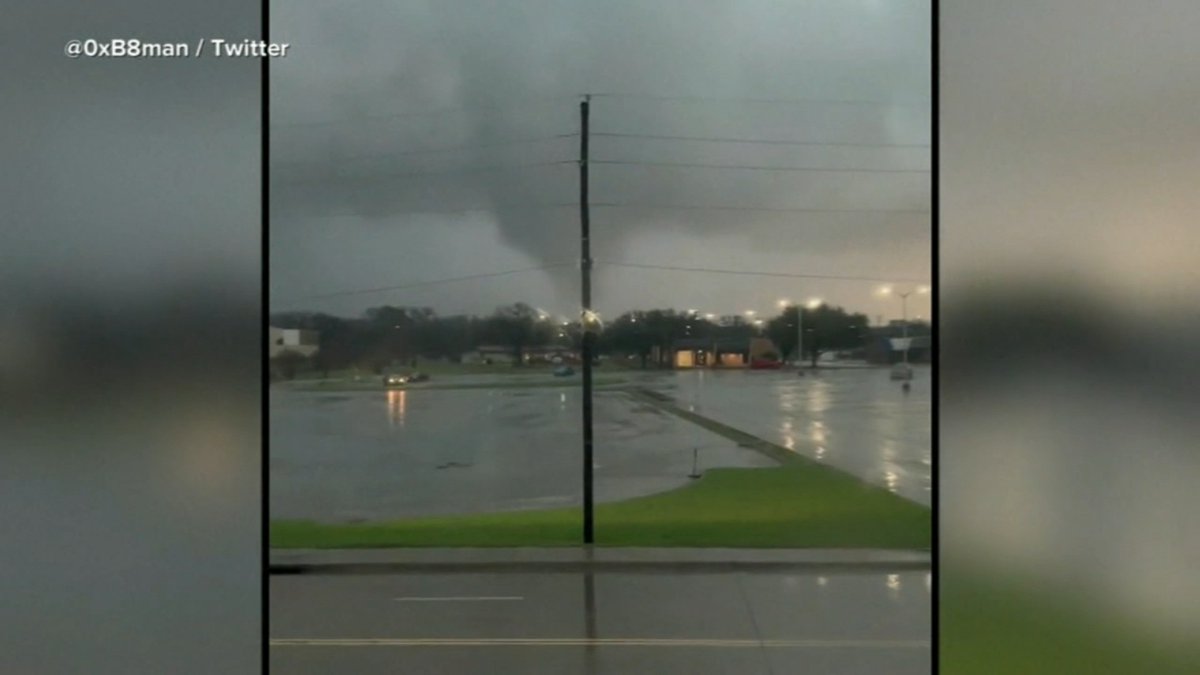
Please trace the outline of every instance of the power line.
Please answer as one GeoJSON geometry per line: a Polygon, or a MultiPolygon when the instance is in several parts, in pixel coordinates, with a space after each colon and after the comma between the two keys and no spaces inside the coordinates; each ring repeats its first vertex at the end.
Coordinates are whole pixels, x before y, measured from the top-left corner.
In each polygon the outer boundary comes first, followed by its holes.
{"type": "MultiPolygon", "coordinates": [[[[564,203],[505,203],[484,207],[479,207],[456,209],[437,209],[411,208],[397,209],[395,213],[385,217],[404,215],[424,215],[443,214],[447,215],[477,213],[488,213],[506,209],[525,209],[529,210],[563,208],[578,208],[578,204],[564,203]]],[[[361,211],[340,211],[338,212],[317,214],[313,217],[325,218],[354,217],[366,215],[361,211]]]]}
{"type": "MultiPolygon", "coordinates": [[[[432,148],[423,148],[399,151],[345,156],[323,161],[327,163],[336,163],[426,154],[430,154],[519,145],[554,141],[578,136],[578,133],[564,133],[540,138],[522,139],[490,143],[432,148]]],[[[277,166],[288,166],[303,165],[303,162],[295,161],[291,162],[282,162],[277,166]]]]}
{"type": "Polygon", "coordinates": [[[323,183],[331,181],[339,182],[365,179],[370,180],[377,180],[393,178],[402,178],[430,176],[457,175],[461,174],[482,173],[493,171],[507,171],[517,169],[551,166],[569,164],[577,164],[577,160],[561,160],[557,161],[539,162],[534,163],[473,168],[469,169],[465,168],[442,171],[430,171],[398,173],[346,175],[329,176],[314,178],[278,181],[284,184],[304,184],[323,183]]]}
{"type": "Polygon", "coordinates": [[[592,164],[643,166],[670,168],[692,168],[734,170],[747,170],[789,172],[818,172],[851,173],[930,173],[930,169],[893,169],[871,168],[830,168],[808,167],[781,167],[692,163],[653,162],[641,161],[610,160],[591,160],[592,164]]]}
{"type": "Polygon", "coordinates": [[[731,275],[818,279],[856,281],[884,283],[925,283],[926,279],[902,278],[888,278],[842,275],[824,275],[723,269],[688,267],[609,261],[596,261],[604,265],[632,268],[731,275]]]}
{"type": "Polygon", "coordinates": [[[645,204],[606,202],[591,202],[592,207],[659,210],[712,211],[737,211],[779,213],[865,213],[919,215],[930,215],[931,210],[878,209],[827,209],[823,208],[751,207],[747,206],[701,205],[695,206],[663,204],[645,204]]]}
{"type": "Polygon", "coordinates": [[[827,142],[769,139],[728,138],[667,135],[608,132],[593,132],[591,136],[604,137],[697,142],[739,144],[753,144],[822,147],[881,148],[912,149],[930,149],[930,144],[859,143],[855,142],[843,142],[837,141],[827,142]]]}
{"type": "MultiPolygon", "coordinates": [[[[590,207],[601,208],[637,210],[747,212],[781,213],[836,214],[931,215],[931,211],[918,209],[851,209],[766,207],[707,205],[694,206],[666,204],[647,204],[604,202],[590,202],[590,207]]],[[[423,208],[418,207],[398,209],[396,215],[453,214],[488,213],[506,209],[525,209],[529,210],[567,208],[579,208],[577,203],[531,202],[527,203],[504,203],[485,206],[455,209],[423,208]]],[[[340,212],[318,214],[319,217],[328,218],[356,216],[364,215],[361,211],[338,211],[340,212]]]]}
{"type": "Polygon", "coordinates": [[[592,93],[593,98],[628,99],[637,99],[668,102],[702,102],[741,103],[779,105],[828,105],[894,107],[918,107],[929,106],[932,102],[895,102],[871,100],[836,99],[792,99],[696,96],[690,95],[664,95],[614,92],[592,93]]]}
{"type": "Polygon", "coordinates": [[[501,111],[516,108],[527,107],[535,102],[560,101],[567,99],[578,99],[576,95],[560,95],[556,96],[536,97],[504,105],[482,106],[462,106],[422,111],[401,111],[390,113],[371,115],[365,115],[339,120],[326,120],[282,123],[269,125],[273,129],[312,128],[364,123],[413,118],[439,117],[447,115],[483,111],[501,111]]]}
{"type": "Polygon", "coordinates": [[[334,298],[410,289],[450,283],[490,278],[570,266],[575,263],[556,263],[534,267],[440,279],[383,287],[343,291],[328,294],[305,297],[279,303],[286,305],[292,305],[299,302],[330,299],[334,298]]]}

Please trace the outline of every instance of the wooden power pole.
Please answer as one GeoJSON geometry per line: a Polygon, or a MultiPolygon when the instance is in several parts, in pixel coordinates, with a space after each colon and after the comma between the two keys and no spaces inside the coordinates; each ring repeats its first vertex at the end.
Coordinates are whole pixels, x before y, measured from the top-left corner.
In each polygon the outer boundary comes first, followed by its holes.
{"type": "Polygon", "coordinates": [[[593,464],[593,408],[592,373],[595,320],[591,310],[591,269],[588,191],[588,132],[590,96],[586,94],[580,105],[581,122],[580,167],[581,278],[582,312],[581,318],[582,336],[582,368],[583,474],[583,534],[584,544],[594,544],[593,464]]]}

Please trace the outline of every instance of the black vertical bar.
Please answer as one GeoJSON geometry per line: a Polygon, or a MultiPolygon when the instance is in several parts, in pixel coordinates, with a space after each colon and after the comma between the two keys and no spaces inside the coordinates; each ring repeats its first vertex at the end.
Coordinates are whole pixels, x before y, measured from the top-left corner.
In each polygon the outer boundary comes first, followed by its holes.
{"type": "Polygon", "coordinates": [[[581,286],[583,317],[582,353],[583,367],[583,401],[582,405],[583,427],[583,536],[585,544],[592,544],[594,540],[593,473],[592,351],[594,335],[590,319],[591,301],[591,271],[588,193],[588,121],[590,96],[586,96],[580,104],[581,122],[580,163],[581,270],[581,286]]]}
{"type": "MultiPolygon", "coordinates": [[[[270,176],[270,58],[260,58],[260,101],[260,196],[262,275],[261,287],[263,310],[260,343],[263,370],[261,383],[262,411],[269,411],[270,353],[269,341],[270,329],[270,298],[267,290],[270,286],[269,257],[270,176]]],[[[268,469],[260,469],[260,497],[262,504],[260,565],[262,570],[260,580],[262,625],[261,632],[261,672],[270,672],[268,645],[270,633],[267,609],[270,605],[268,578],[271,572],[269,551],[270,543],[270,475],[268,469]]],[[[260,431],[262,439],[261,467],[270,467],[269,416],[264,412],[260,417],[260,431]]],[[[261,39],[269,45],[270,11],[270,0],[260,0],[261,39]]]]}

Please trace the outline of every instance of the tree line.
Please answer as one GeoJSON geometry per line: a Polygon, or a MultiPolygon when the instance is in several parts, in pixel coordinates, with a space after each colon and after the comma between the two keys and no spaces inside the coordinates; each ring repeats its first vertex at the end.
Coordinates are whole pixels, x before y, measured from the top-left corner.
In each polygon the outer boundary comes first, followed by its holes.
{"type": "MultiPolygon", "coordinates": [[[[378,373],[395,363],[415,362],[419,358],[459,361],[464,354],[486,345],[505,348],[513,355],[514,365],[520,366],[531,348],[548,347],[579,350],[583,328],[578,320],[563,322],[522,302],[498,308],[488,316],[440,316],[432,308],[383,306],[368,309],[361,318],[344,318],[322,313],[296,312],[272,315],[271,326],[316,331],[320,346],[310,365],[322,372],[359,366],[378,373]]],[[[598,354],[634,357],[643,368],[669,366],[672,345],[682,339],[746,341],[755,336],[769,337],[779,349],[781,358],[794,361],[797,341],[796,306],[786,308],[777,315],[754,323],[739,315],[711,319],[694,312],[668,309],[630,311],[601,324],[596,343],[598,354]]],[[[870,335],[867,315],[823,304],[815,309],[803,308],[804,359],[815,363],[823,352],[861,349],[870,335]]],[[[289,370],[298,365],[296,355],[284,353],[280,360],[293,362],[289,370]]]]}

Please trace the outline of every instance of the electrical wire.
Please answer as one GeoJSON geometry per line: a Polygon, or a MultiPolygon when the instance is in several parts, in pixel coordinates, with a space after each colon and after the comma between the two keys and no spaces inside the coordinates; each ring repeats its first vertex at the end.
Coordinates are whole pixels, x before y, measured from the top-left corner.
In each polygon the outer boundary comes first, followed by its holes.
{"type": "Polygon", "coordinates": [[[589,160],[589,164],[612,165],[645,166],[665,168],[693,168],[727,170],[746,170],[787,172],[852,173],[930,173],[930,169],[893,169],[871,168],[830,168],[808,167],[779,167],[744,165],[735,165],[688,163],[654,162],[618,160],[589,160]]]}
{"type": "MultiPolygon", "coordinates": [[[[602,202],[590,202],[589,208],[638,210],[744,212],[828,214],[866,214],[927,216],[931,214],[930,210],[878,209],[777,208],[771,207],[726,206],[695,206],[660,204],[645,204],[602,202]]],[[[569,208],[578,209],[579,203],[555,202],[531,203],[504,203],[477,207],[454,209],[423,208],[417,207],[398,209],[396,215],[452,214],[489,213],[505,209],[528,210],[569,208]]],[[[361,211],[338,211],[340,212],[318,214],[323,218],[352,217],[363,215],[361,211]]]]}
{"type": "Polygon", "coordinates": [[[285,305],[293,305],[300,302],[329,299],[376,293],[411,289],[443,284],[474,280],[485,279],[575,265],[574,261],[565,263],[558,263],[526,268],[448,278],[366,289],[349,290],[326,294],[297,298],[279,303],[285,305]]]}
{"type": "Polygon", "coordinates": [[[665,95],[613,92],[590,93],[593,99],[637,99],[670,102],[744,103],[778,105],[832,105],[894,107],[919,107],[930,106],[932,102],[898,102],[844,99],[787,99],[732,97],[715,97],[688,95],[665,95]]]}
{"type": "Polygon", "coordinates": [[[930,210],[876,209],[836,209],[814,208],[763,207],[708,205],[689,206],[685,205],[624,203],[608,202],[593,202],[588,205],[595,208],[640,209],[655,210],[714,211],[737,211],[779,213],[870,213],[903,215],[931,215],[930,210]]]}
{"type": "Polygon", "coordinates": [[[462,106],[422,111],[399,111],[392,113],[359,116],[351,119],[306,121],[271,124],[270,129],[287,129],[328,127],[349,124],[358,124],[412,118],[441,117],[447,115],[483,111],[500,111],[529,106],[535,102],[560,101],[567,99],[578,99],[578,95],[559,95],[555,96],[533,97],[521,101],[503,105],[485,106],[462,106]]]}
{"type": "Polygon", "coordinates": [[[630,268],[718,274],[731,275],[818,279],[886,283],[926,283],[926,279],[902,278],[890,278],[844,275],[824,275],[742,270],[689,267],[598,260],[598,264],[603,265],[630,268]]]}
{"type": "MultiPolygon", "coordinates": [[[[566,133],[546,137],[514,140],[491,143],[435,148],[424,148],[392,152],[375,153],[358,155],[350,155],[322,161],[322,163],[341,163],[355,161],[362,161],[395,157],[453,152],[547,142],[580,136],[578,133],[566,133]]],[[[292,166],[304,166],[312,164],[298,161],[276,163],[275,167],[292,166]]]]}
{"type": "Polygon", "coordinates": [[[313,178],[273,181],[279,184],[306,184],[363,180],[374,181],[383,179],[454,175],[489,172],[570,164],[578,164],[577,160],[560,160],[553,161],[511,165],[503,165],[487,167],[480,167],[471,169],[463,168],[444,171],[430,171],[399,173],[370,174],[325,176],[317,178],[313,178]]]}
{"type": "MultiPolygon", "coordinates": [[[[504,203],[483,207],[477,207],[458,209],[428,209],[416,207],[397,209],[395,213],[383,217],[391,217],[405,215],[447,215],[481,213],[490,213],[505,209],[524,209],[528,210],[566,208],[579,209],[579,203],[504,203]]],[[[335,212],[317,214],[311,217],[324,218],[357,217],[366,215],[361,211],[339,211],[335,212]]]]}
{"type": "Polygon", "coordinates": [[[930,144],[868,143],[833,141],[828,142],[770,139],[759,139],[665,135],[610,132],[589,132],[589,136],[600,137],[696,142],[735,144],[751,144],[820,147],[878,148],[887,149],[930,149],[930,144]]]}

